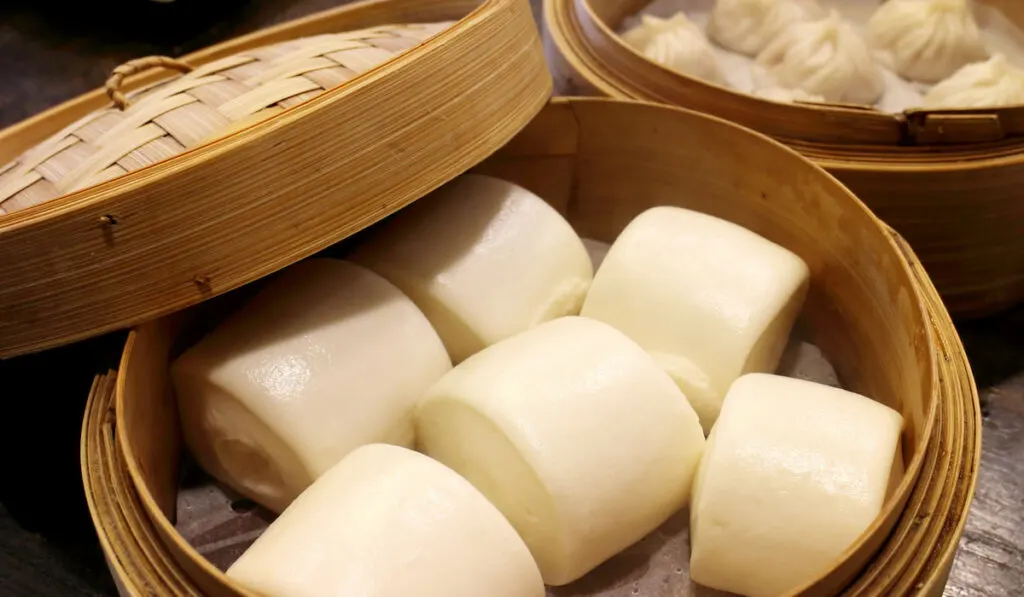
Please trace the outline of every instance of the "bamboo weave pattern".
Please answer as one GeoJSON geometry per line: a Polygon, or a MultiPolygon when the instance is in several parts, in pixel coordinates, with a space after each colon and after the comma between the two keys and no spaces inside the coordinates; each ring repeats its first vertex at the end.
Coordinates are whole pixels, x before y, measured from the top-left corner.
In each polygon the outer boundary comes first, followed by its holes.
{"type": "Polygon", "coordinates": [[[109,180],[170,157],[299,104],[385,62],[448,27],[451,23],[438,23],[382,26],[346,33],[317,35],[258,48],[205,64],[177,78],[126,94],[129,102],[124,110],[114,106],[87,115],[0,169],[0,216],[109,180]]]}

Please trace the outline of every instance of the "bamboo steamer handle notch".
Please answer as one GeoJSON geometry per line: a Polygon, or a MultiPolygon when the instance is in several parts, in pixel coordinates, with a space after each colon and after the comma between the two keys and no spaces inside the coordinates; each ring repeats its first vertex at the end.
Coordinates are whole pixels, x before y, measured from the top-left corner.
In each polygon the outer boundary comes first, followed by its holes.
{"type": "Polygon", "coordinates": [[[116,107],[123,111],[130,107],[130,102],[120,89],[125,79],[148,70],[158,68],[166,68],[178,71],[184,74],[193,71],[194,67],[185,61],[165,56],[147,56],[126,62],[116,67],[112,72],[105,84],[106,93],[116,107]]]}

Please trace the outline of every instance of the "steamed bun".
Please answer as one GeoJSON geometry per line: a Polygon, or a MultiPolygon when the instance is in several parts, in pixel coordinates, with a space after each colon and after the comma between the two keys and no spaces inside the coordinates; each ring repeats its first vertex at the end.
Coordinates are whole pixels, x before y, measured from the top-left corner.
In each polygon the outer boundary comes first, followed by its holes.
{"type": "Polygon", "coordinates": [[[566,219],[540,197],[518,184],[479,174],[466,174],[404,209],[378,228],[373,236],[352,255],[352,260],[390,281],[416,303],[439,334],[455,364],[488,346],[551,319],[578,313],[593,277],[593,267],[585,246],[566,219]]]}

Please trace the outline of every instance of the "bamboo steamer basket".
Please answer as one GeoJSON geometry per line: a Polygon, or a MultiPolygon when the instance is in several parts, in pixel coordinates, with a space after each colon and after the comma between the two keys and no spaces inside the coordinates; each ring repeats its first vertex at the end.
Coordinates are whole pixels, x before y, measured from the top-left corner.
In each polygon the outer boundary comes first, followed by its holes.
{"type": "MultiPolygon", "coordinates": [[[[1024,300],[1024,208],[1019,189],[1024,177],[1024,106],[967,110],[910,110],[896,115],[865,107],[836,104],[783,103],[765,100],[667,70],[626,46],[614,33],[624,18],[641,10],[649,0],[544,0],[545,48],[557,80],[568,81],[562,92],[652,101],[685,107],[722,117],[782,140],[829,171],[853,191],[882,219],[895,228],[916,249],[951,313],[965,317],[989,314],[1024,300]]],[[[1014,0],[974,0],[1000,11],[1013,22],[1024,27],[1024,4],[1014,0]]]]}
{"type": "MultiPolygon", "coordinates": [[[[661,203],[691,207],[737,222],[799,253],[812,269],[812,284],[802,321],[812,341],[823,349],[847,386],[898,408],[906,419],[903,440],[906,475],[871,528],[820,578],[793,594],[803,596],[941,594],[974,490],[980,447],[978,395],[960,341],[928,278],[909,247],[829,175],[780,144],[725,121],[674,108],[613,100],[556,98],[504,148],[474,169],[530,187],[565,215],[583,236],[609,242],[641,210],[661,203]]],[[[235,596],[246,595],[184,539],[174,526],[183,449],[175,402],[168,378],[169,361],[243,298],[247,289],[135,328],[129,336],[118,372],[97,379],[83,428],[82,470],[93,519],[115,572],[130,594],[235,596]]]]}
{"type": "Polygon", "coordinates": [[[176,59],[153,57],[117,68],[107,86],[35,116],[0,133],[0,187],[0,241],[0,359],[72,343],[183,309],[248,283],[325,248],[434,189],[499,148],[538,111],[550,95],[551,82],[528,0],[368,0],[267,29],[176,59]],[[456,21],[448,28],[404,24],[456,21]],[[392,176],[354,175],[374,171],[389,170],[392,176]]]}

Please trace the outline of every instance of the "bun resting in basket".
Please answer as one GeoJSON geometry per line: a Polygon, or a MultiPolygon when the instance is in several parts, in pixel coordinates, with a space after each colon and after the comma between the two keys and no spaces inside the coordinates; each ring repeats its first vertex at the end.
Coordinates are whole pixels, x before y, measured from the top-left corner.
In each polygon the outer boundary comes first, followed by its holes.
{"type": "Polygon", "coordinates": [[[256,298],[177,360],[172,371],[188,446],[202,466],[238,492],[279,513],[312,482],[359,445],[379,442],[411,447],[413,443],[412,410],[421,395],[452,366],[440,338],[421,311],[405,295],[381,277],[352,263],[330,259],[313,259],[299,263],[276,276],[256,298]]]}
{"type": "Polygon", "coordinates": [[[441,336],[454,364],[490,345],[550,319],[578,314],[594,274],[585,246],[565,219],[531,191],[492,177],[470,174],[462,176],[383,223],[352,256],[352,260],[379,274],[397,286],[419,306],[441,336]]]}
{"type": "Polygon", "coordinates": [[[708,442],[695,486],[691,509],[691,573],[697,583],[753,597],[775,597],[788,594],[819,574],[860,535],[876,516],[886,498],[896,459],[902,422],[900,415],[890,408],[844,390],[779,376],[753,373],[741,377],[730,387],[718,422],[708,442]]]}
{"type": "Polygon", "coordinates": [[[122,175],[166,159],[299,104],[385,62],[451,25],[451,22],[428,24],[392,25],[345,33],[316,35],[246,51],[194,68],[184,61],[154,56],[129,62],[115,70],[106,85],[114,106],[87,115],[0,169],[0,207],[8,214],[122,175]],[[151,68],[172,68],[184,75],[125,95],[119,89],[125,78],[151,68]]]}
{"type": "Polygon", "coordinates": [[[700,213],[666,206],[649,209],[632,220],[611,246],[580,313],[616,327],[646,349],[678,385],[696,411],[706,434],[712,429],[729,386],[742,372],[775,370],[806,296],[809,274],[806,263],[790,251],[732,223],[700,213]]]}
{"type": "Polygon", "coordinates": [[[522,540],[499,511],[462,477],[440,464],[416,452],[391,445],[373,444],[358,448],[330,469],[270,526],[228,571],[228,576],[259,595],[269,597],[475,597],[544,597],[544,589],[538,569],[522,540]]]}

